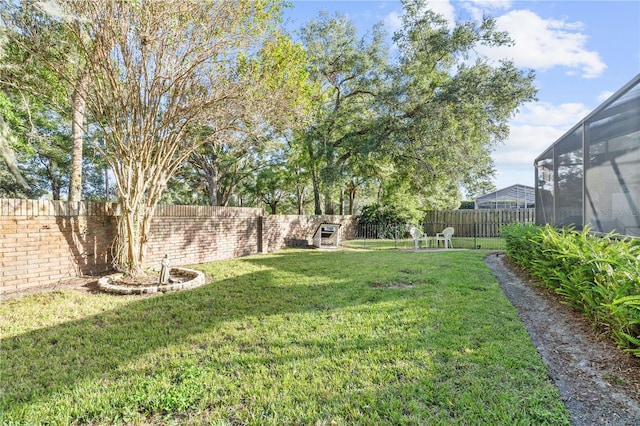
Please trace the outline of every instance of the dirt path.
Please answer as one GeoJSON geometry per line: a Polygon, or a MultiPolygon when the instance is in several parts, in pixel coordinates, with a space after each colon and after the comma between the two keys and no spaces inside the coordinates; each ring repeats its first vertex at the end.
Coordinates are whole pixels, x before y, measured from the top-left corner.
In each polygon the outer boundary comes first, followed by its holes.
{"type": "Polygon", "coordinates": [[[553,294],[536,285],[508,263],[503,255],[491,255],[484,260],[496,277],[506,296],[516,308],[537,350],[549,368],[549,374],[570,413],[573,425],[640,425],[640,361],[622,354],[611,342],[597,336],[582,316],[567,306],[560,304],[553,294]]]}

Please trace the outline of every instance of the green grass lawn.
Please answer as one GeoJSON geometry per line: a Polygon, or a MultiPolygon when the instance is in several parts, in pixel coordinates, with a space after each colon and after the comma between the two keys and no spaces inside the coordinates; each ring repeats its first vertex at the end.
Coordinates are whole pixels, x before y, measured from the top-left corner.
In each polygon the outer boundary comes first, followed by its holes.
{"type": "Polygon", "coordinates": [[[255,256],[201,266],[214,279],[211,284],[185,292],[141,298],[62,291],[6,300],[0,305],[0,424],[175,424],[332,425],[569,424],[569,417],[513,306],[505,299],[494,277],[482,261],[483,251],[430,252],[285,250],[271,255],[255,256]]]}
{"type": "MultiPolygon", "coordinates": [[[[346,240],[339,242],[342,247],[357,249],[377,250],[400,249],[413,249],[415,246],[414,240],[410,238],[388,239],[365,239],[361,238],[359,239],[346,240]]],[[[483,249],[504,251],[505,247],[505,242],[504,238],[476,237],[452,237],[452,245],[454,248],[475,249],[479,246],[483,249]]],[[[435,243],[433,239],[429,240],[430,248],[433,248],[435,243]]],[[[425,248],[424,241],[421,241],[421,248],[425,248]]],[[[440,248],[443,248],[441,243],[440,248]]]]}

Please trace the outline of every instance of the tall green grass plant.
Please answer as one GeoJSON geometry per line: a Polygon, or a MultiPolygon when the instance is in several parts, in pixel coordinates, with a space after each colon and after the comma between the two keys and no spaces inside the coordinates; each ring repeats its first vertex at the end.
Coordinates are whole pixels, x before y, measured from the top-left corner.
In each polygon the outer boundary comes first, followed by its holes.
{"type": "Polygon", "coordinates": [[[543,227],[512,225],[502,230],[506,240],[506,251],[508,256],[547,286],[563,296],[564,301],[582,311],[595,327],[611,336],[618,346],[640,358],[640,240],[624,239],[614,234],[598,236],[590,232],[588,228],[578,232],[571,228],[557,230],[549,226],[543,227]]]}

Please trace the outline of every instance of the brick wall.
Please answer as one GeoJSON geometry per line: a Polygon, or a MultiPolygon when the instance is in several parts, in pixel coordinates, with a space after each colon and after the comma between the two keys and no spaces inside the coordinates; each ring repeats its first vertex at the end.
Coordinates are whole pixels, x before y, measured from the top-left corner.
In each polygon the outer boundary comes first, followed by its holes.
{"type": "MultiPolygon", "coordinates": [[[[111,270],[111,246],[116,232],[117,204],[80,202],[74,203],[43,200],[14,200],[0,199],[0,295],[22,290],[53,285],[65,279],[85,275],[99,274],[111,270]]],[[[285,247],[312,243],[313,234],[321,223],[342,223],[341,238],[345,239],[355,234],[355,219],[350,216],[265,216],[263,209],[196,206],[158,206],[153,220],[146,261],[148,266],[158,265],[166,253],[174,266],[195,264],[273,251],[285,247]]]]}
{"type": "Polygon", "coordinates": [[[204,263],[212,261],[244,256],[261,252],[261,224],[264,213],[263,209],[251,208],[218,207],[200,206],[158,206],[152,224],[147,256],[147,265],[160,265],[162,257],[167,254],[173,266],[204,263]]]}
{"type": "Polygon", "coordinates": [[[268,251],[273,251],[285,247],[313,245],[313,235],[322,223],[328,223],[341,224],[340,233],[341,240],[354,238],[356,234],[356,227],[357,221],[354,216],[340,216],[324,215],[320,216],[310,215],[274,215],[265,217],[265,244],[268,251]]]}
{"type": "Polygon", "coordinates": [[[110,245],[114,235],[115,223],[111,204],[75,203],[62,203],[44,200],[0,200],[0,294],[48,285],[64,279],[107,271],[110,267],[110,245]]]}

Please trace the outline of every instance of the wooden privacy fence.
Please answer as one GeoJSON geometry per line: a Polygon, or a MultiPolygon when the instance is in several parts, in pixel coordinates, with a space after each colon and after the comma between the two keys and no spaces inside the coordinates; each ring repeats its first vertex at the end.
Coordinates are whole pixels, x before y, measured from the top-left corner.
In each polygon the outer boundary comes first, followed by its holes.
{"type": "Polygon", "coordinates": [[[440,232],[446,227],[454,227],[456,237],[500,237],[500,227],[513,223],[528,224],[535,224],[535,208],[529,208],[527,209],[494,209],[433,211],[427,212],[425,216],[424,226],[425,232],[430,235],[440,232]]]}

